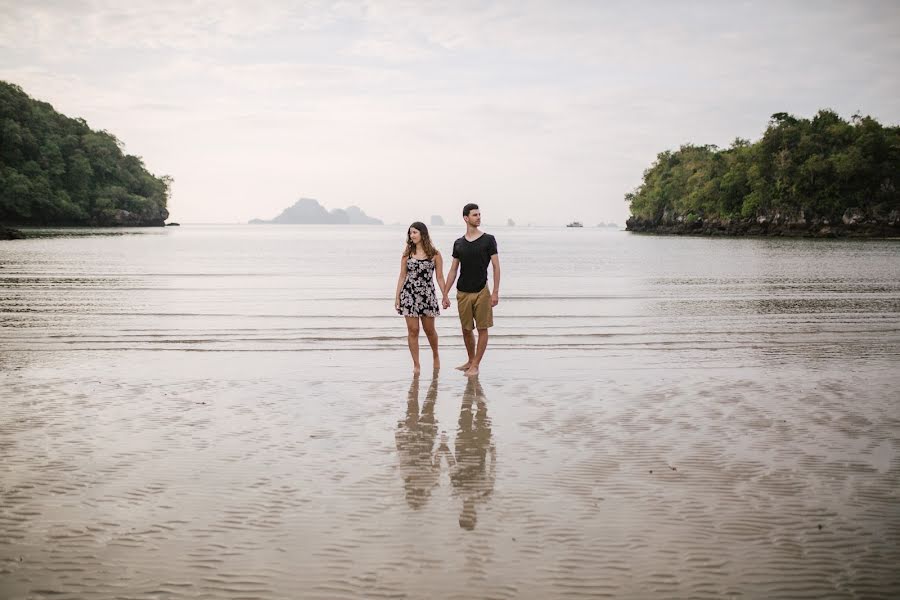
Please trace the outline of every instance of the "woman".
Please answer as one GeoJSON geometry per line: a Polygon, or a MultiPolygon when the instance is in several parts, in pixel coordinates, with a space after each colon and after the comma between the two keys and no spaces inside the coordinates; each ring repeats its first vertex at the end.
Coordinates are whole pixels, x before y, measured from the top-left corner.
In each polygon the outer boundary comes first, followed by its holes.
{"type": "Polygon", "coordinates": [[[401,260],[401,265],[395,295],[395,308],[399,314],[405,317],[408,333],[408,343],[414,366],[414,374],[420,373],[419,352],[419,336],[420,322],[432,349],[434,370],[439,369],[438,336],[435,327],[435,319],[439,314],[439,305],[433,281],[435,273],[442,293],[445,284],[441,254],[434,247],[430,239],[427,227],[422,222],[415,222],[408,228],[406,245],[401,260]]]}

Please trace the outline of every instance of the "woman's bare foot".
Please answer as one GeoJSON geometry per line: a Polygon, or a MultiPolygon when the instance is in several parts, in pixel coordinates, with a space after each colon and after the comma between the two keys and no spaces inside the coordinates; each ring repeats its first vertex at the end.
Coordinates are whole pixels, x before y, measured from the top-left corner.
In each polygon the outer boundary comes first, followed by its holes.
{"type": "Polygon", "coordinates": [[[465,373],[466,376],[469,377],[477,376],[479,374],[479,370],[478,366],[472,366],[466,370],[465,373]]]}
{"type": "Polygon", "coordinates": [[[415,375],[419,375],[420,373],[420,365],[418,364],[414,364],[413,374],[415,375]]]}
{"type": "Polygon", "coordinates": [[[470,368],[470,364],[471,363],[467,362],[463,364],[454,368],[457,369],[455,370],[466,371],[470,368]]]}

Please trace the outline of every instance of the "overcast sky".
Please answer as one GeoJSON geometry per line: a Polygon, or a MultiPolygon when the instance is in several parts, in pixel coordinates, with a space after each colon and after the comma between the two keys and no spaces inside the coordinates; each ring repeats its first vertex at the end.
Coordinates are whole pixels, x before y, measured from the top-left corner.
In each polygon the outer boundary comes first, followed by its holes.
{"type": "Polygon", "coordinates": [[[848,117],[858,110],[888,124],[900,124],[900,1],[723,2],[534,2],[521,0],[504,2],[206,1],[0,0],[0,76],[71,117],[84,117],[93,128],[111,131],[156,174],[174,176],[171,218],[182,222],[242,222],[254,217],[270,218],[302,196],[319,199],[328,209],[355,205],[387,222],[425,220],[434,213],[455,220],[464,202],[481,203],[485,223],[561,224],[577,218],[589,226],[602,220],[623,223],[628,211],[622,196],[635,187],[658,152],[687,143],[727,145],[737,136],[757,139],[774,111],[808,116],[827,106],[848,117]]]}

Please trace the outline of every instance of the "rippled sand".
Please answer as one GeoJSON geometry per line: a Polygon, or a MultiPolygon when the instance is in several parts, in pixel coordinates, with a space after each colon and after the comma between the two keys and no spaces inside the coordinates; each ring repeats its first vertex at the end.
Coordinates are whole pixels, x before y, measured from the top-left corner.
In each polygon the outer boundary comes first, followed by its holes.
{"type": "MultiPolygon", "coordinates": [[[[484,373],[476,384],[452,369],[412,380],[403,326],[390,301],[403,227],[184,227],[121,236],[51,237],[0,244],[0,600],[43,597],[80,599],[236,598],[899,598],[900,582],[900,246],[895,242],[666,238],[522,227],[498,231],[505,279],[484,373]]],[[[445,366],[461,363],[463,350],[452,309],[438,320],[445,366]]],[[[435,241],[446,251],[459,231],[434,227],[435,241]]]]}
{"type": "MultiPolygon", "coordinates": [[[[895,345],[881,359],[838,360],[826,355],[797,364],[766,359],[681,368],[663,359],[664,350],[642,350],[637,354],[598,352],[562,355],[544,351],[496,350],[476,383],[448,368],[438,376],[406,377],[408,356],[401,350],[294,353],[104,351],[5,354],[2,366],[3,411],[0,420],[0,598],[401,598],[894,597],[900,596],[900,436],[895,345]]],[[[447,349],[445,362],[458,358],[459,350],[447,349]]]]}

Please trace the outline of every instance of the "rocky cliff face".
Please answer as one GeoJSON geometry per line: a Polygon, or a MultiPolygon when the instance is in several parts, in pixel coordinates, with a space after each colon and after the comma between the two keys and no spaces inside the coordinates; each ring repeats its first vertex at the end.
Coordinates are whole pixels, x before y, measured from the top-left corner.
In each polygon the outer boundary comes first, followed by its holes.
{"type": "Polygon", "coordinates": [[[709,218],[693,215],[679,215],[667,210],[657,219],[647,219],[631,216],[626,223],[626,230],[635,232],[686,235],[765,236],[822,237],[900,237],[900,210],[895,209],[887,213],[876,213],[857,208],[850,208],[845,211],[840,220],[830,220],[825,218],[809,216],[802,210],[794,214],[782,211],[761,212],[754,218],[733,219],[709,218]]]}

